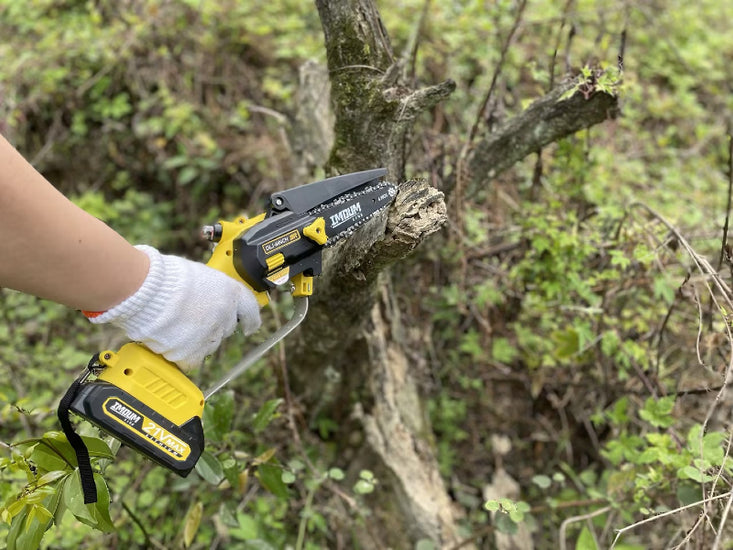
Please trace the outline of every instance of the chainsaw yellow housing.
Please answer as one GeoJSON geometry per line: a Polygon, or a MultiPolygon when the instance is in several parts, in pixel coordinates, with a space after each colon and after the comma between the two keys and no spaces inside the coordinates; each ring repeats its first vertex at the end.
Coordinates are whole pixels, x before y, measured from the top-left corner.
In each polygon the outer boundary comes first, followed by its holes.
{"type": "Polygon", "coordinates": [[[201,417],[204,405],[204,396],[200,389],[173,363],[168,361],[162,356],[154,353],[143,346],[135,343],[128,343],[121,347],[119,351],[105,351],[100,354],[99,363],[106,367],[98,376],[98,380],[111,383],[144,403],[177,425],[181,425],[195,416],[201,417]]]}

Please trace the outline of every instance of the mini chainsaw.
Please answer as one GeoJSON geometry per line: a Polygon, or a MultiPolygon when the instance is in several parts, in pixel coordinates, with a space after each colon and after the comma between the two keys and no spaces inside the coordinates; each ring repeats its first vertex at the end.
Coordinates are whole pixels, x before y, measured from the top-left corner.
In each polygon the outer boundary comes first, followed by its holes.
{"type": "Polygon", "coordinates": [[[252,218],[241,217],[231,221],[222,221],[203,228],[202,235],[216,244],[207,265],[223,272],[249,287],[255,294],[261,307],[269,303],[269,290],[289,283],[294,300],[294,312],[289,321],[246,355],[236,366],[204,393],[172,363],[138,343],[127,343],[118,350],[105,350],[95,355],[85,370],[69,389],[59,405],[59,418],[69,441],[76,450],[86,502],[95,502],[96,494],[89,459],[81,439],[70,424],[68,410],[73,412],[157,463],[184,477],[193,469],[204,448],[202,417],[205,401],[229,382],[244,372],[265,353],[286,336],[304,319],[307,312],[308,298],[313,292],[313,278],[321,273],[322,251],[352,234],[357,228],[389,205],[397,193],[395,186],[380,179],[387,173],[383,168],[338,176],[272,194],[266,212],[252,218]]]}

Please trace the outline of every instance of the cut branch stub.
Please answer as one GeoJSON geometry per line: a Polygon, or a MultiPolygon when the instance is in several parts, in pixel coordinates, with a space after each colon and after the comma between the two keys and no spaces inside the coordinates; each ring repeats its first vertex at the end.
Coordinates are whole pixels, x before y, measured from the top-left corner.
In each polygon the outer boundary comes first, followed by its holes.
{"type": "Polygon", "coordinates": [[[360,337],[364,322],[370,314],[380,273],[391,265],[409,255],[426,237],[439,230],[447,220],[446,207],[443,194],[423,180],[411,180],[400,185],[398,194],[390,209],[371,220],[350,237],[324,254],[323,274],[316,282],[316,290],[312,298],[308,322],[302,325],[299,343],[305,348],[297,351],[299,365],[297,377],[304,383],[299,389],[306,392],[314,374],[326,368],[340,365],[349,345],[360,337]]]}

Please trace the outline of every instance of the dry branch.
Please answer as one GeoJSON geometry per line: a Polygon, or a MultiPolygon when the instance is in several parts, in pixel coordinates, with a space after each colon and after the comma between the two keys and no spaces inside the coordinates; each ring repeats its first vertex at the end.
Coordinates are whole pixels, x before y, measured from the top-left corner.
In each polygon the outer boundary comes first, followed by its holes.
{"type": "Polygon", "coordinates": [[[564,83],[533,103],[525,110],[476,144],[469,155],[468,164],[469,180],[473,186],[485,185],[500,173],[508,169],[528,155],[537,151],[547,145],[602,122],[619,114],[618,100],[616,96],[601,91],[593,93],[586,99],[582,93],[577,92],[568,99],[560,99],[576,84],[573,80],[564,83]]]}

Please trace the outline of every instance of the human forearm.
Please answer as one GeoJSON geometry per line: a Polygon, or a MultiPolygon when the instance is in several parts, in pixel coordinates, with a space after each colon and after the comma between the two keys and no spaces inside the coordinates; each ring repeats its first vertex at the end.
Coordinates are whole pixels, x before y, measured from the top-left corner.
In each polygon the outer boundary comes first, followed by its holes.
{"type": "Polygon", "coordinates": [[[105,224],[74,205],[45,180],[5,139],[0,136],[0,285],[56,301],[75,308],[96,311],[109,309],[131,295],[140,287],[148,271],[148,258],[105,224]]]}

